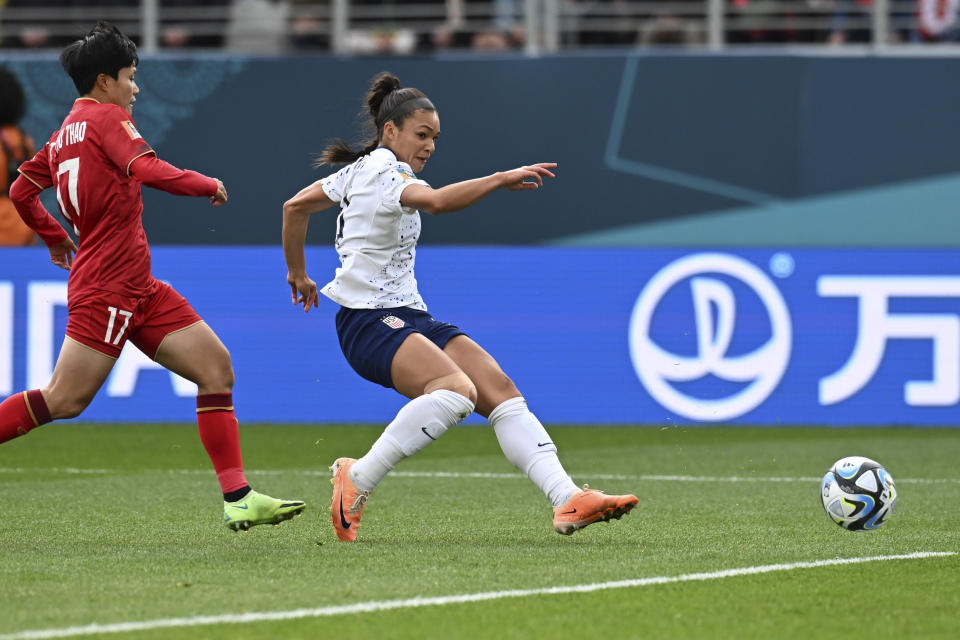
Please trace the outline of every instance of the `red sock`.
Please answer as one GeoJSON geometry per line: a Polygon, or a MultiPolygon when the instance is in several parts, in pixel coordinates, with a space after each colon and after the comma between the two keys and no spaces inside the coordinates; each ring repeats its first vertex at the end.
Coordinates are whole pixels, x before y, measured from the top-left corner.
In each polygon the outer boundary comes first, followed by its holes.
{"type": "Polygon", "coordinates": [[[51,418],[45,401],[40,390],[31,390],[11,395],[0,404],[0,444],[19,436],[24,435],[34,428],[50,422],[51,418]]]}
{"type": "Polygon", "coordinates": [[[222,394],[206,394],[197,396],[197,418],[200,438],[213,464],[223,493],[227,493],[244,487],[248,484],[243,471],[242,459],[237,422],[232,401],[232,392],[222,394]]]}

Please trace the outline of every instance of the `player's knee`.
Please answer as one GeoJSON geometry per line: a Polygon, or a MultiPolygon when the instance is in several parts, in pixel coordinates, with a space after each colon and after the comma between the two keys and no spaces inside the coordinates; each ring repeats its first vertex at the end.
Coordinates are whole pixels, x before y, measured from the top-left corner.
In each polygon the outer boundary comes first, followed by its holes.
{"type": "Polygon", "coordinates": [[[493,380],[491,384],[492,387],[490,396],[515,397],[522,395],[511,378],[501,371],[493,380]]]}
{"type": "Polygon", "coordinates": [[[496,375],[484,379],[481,391],[484,400],[483,405],[488,412],[506,401],[516,397],[522,397],[522,395],[511,379],[505,374],[501,372],[496,375]]]}
{"type": "Polygon", "coordinates": [[[216,368],[211,375],[210,386],[218,387],[219,392],[231,392],[234,385],[235,375],[232,365],[227,365],[216,368]]]}
{"type": "Polygon", "coordinates": [[[470,378],[463,371],[433,379],[424,386],[424,393],[427,394],[439,389],[445,389],[456,393],[468,399],[472,406],[476,404],[478,395],[476,387],[470,378]]]}
{"type": "Polygon", "coordinates": [[[231,392],[235,381],[235,374],[232,365],[232,361],[228,352],[224,349],[222,353],[208,362],[204,368],[201,379],[197,381],[201,393],[222,393],[231,392]]]}
{"type": "Polygon", "coordinates": [[[61,395],[49,389],[44,389],[44,397],[52,420],[63,419],[68,419],[78,417],[89,405],[92,402],[93,396],[88,397],[80,395],[61,395]]]}
{"type": "Polygon", "coordinates": [[[228,361],[225,366],[222,367],[219,372],[219,380],[220,384],[230,390],[232,390],[235,382],[235,373],[231,362],[228,361]]]}
{"type": "Polygon", "coordinates": [[[56,419],[71,419],[79,416],[88,405],[80,402],[72,402],[59,405],[55,411],[51,411],[51,418],[56,419]]]}

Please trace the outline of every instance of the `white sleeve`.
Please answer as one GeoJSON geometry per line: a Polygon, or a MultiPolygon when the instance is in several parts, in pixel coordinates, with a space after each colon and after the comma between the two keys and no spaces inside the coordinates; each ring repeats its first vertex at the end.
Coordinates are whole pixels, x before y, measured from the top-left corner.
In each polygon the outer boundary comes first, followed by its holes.
{"type": "Polygon", "coordinates": [[[403,207],[400,201],[402,191],[408,186],[414,184],[429,186],[427,182],[418,178],[407,163],[401,162],[393,162],[379,175],[379,183],[381,202],[391,210],[406,213],[413,213],[415,209],[403,207]]]}
{"type": "Polygon", "coordinates": [[[333,202],[338,203],[344,198],[344,187],[346,180],[354,165],[350,164],[333,174],[332,174],[321,180],[321,185],[325,193],[333,202]]]}

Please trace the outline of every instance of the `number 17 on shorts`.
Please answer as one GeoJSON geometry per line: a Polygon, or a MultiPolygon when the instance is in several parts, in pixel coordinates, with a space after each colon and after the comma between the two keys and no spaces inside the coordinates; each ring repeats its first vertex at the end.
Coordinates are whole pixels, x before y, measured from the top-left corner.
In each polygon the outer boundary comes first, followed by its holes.
{"type": "Polygon", "coordinates": [[[104,338],[104,342],[114,345],[119,345],[121,339],[129,326],[130,320],[133,314],[131,311],[123,310],[113,306],[108,306],[109,316],[109,320],[104,338]],[[118,314],[122,319],[122,324],[114,334],[115,325],[118,324],[117,320],[118,314]]]}

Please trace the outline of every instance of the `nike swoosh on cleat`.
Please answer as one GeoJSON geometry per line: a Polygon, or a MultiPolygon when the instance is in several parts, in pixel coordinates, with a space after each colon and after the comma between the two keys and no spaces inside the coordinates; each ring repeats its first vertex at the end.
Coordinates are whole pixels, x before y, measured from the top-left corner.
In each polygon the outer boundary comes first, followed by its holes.
{"type": "Polygon", "coordinates": [[[339,512],[341,523],[341,525],[345,530],[350,528],[353,524],[346,521],[342,507],[342,493],[339,502],[339,512]]]}
{"type": "Polygon", "coordinates": [[[240,509],[245,509],[243,510],[249,509],[249,505],[247,504],[246,504],[242,506],[237,505],[233,505],[233,508],[240,509]]]}
{"type": "Polygon", "coordinates": [[[572,510],[567,512],[563,512],[564,515],[577,513],[577,511],[576,509],[572,509],[572,510]]]}
{"type": "Polygon", "coordinates": [[[549,445],[554,443],[547,441],[549,442],[539,443],[536,445],[539,447],[541,447],[549,445]]]}
{"type": "Polygon", "coordinates": [[[432,436],[431,436],[429,432],[427,431],[426,427],[422,427],[421,429],[426,436],[432,440],[435,441],[438,439],[432,436]]]}

